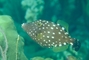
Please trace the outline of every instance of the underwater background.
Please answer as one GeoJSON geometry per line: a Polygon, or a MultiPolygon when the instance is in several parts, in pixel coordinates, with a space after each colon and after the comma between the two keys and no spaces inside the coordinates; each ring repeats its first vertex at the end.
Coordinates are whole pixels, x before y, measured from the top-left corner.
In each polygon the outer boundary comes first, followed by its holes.
{"type": "Polygon", "coordinates": [[[0,0],[0,60],[89,60],[89,0],[0,0]],[[21,27],[23,23],[30,22],[30,23],[34,21],[41,20],[39,19],[44,20],[51,21],[55,23],[59,20],[66,21],[64,22],[68,23],[69,27],[68,32],[69,30],[69,35],[74,38],[79,39],[81,46],[79,50],[77,51],[75,51],[69,47],[68,48],[67,50],[60,52],[55,52],[50,48],[45,48],[41,46],[37,43],[24,31],[22,27],[21,27]]]}

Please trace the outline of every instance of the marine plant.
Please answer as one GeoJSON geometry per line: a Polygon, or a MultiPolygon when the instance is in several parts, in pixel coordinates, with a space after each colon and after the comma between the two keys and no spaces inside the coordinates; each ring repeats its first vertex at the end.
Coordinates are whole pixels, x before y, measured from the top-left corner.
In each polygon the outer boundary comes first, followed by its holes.
{"type": "Polygon", "coordinates": [[[17,32],[13,21],[11,17],[7,15],[1,15],[0,18],[0,51],[1,55],[0,56],[0,60],[28,60],[24,54],[23,51],[23,44],[24,46],[23,40],[24,40],[17,32]]]}
{"type": "Polygon", "coordinates": [[[25,18],[27,22],[31,22],[36,20],[40,18],[41,15],[44,8],[44,0],[22,0],[21,4],[22,4],[23,9],[27,10],[26,11],[26,14],[24,18],[25,18]]]}
{"type": "MultiPolygon", "coordinates": [[[[6,53],[7,55],[8,45],[7,38],[4,32],[0,26],[0,32],[4,37],[4,44],[5,44],[4,49],[2,45],[1,45],[0,46],[0,51],[2,59],[3,60],[7,60],[7,56],[6,53]]],[[[0,45],[1,43],[0,41],[0,45]]],[[[0,57],[0,59],[1,59],[1,58],[0,57]]]]}

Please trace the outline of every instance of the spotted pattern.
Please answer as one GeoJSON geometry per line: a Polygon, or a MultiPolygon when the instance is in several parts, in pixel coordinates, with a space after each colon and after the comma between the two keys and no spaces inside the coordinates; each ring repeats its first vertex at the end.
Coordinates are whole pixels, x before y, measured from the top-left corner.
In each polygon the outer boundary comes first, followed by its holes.
{"type": "Polygon", "coordinates": [[[64,27],[60,26],[60,24],[55,24],[52,22],[44,20],[40,20],[30,23],[22,24],[22,26],[24,29],[29,35],[29,36],[39,44],[42,46],[46,47],[50,47],[48,48],[53,47],[61,46],[69,44],[73,45],[73,39],[69,36],[68,32],[66,32],[64,27]]]}

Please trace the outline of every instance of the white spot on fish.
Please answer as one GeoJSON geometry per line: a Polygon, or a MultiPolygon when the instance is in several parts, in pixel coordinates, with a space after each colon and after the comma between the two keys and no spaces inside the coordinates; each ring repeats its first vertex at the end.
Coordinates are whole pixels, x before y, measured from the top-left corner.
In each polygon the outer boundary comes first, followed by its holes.
{"type": "Polygon", "coordinates": [[[50,23],[48,21],[45,23],[50,23]]]}
{"type": "Polygon", "coordinates": [[[69,33],[67,32],[64,34],[67,35],[69,33]]]}
{"type": "Polygon", "coordinates": [[[59,30],[62,32],[62,29],[59,30]]]}
{"type": "Polygon", "coordinates": [[[49,40],[48,40],[49,42],[51,41],[49,40]]]}
{"type": "Polygon", "coordinates": [[[66,45],[66,42],[62,43],[65,45],[66,45]]]}
{"type": "Polygon", "coordinates": [[[57,43],[56,45],[53,46],[56,47],[57,47],[57,43]]]}
{"type": "Polygon", "coordinates": [[[49,23],[48,26],[50,26],[49,23]]]}
{"type": "Polygon", "coordinates": [[[46,43],[48,43],[47,40],[46,43]]]}
{"type": "Polygon", "coordinates": [[[62,31],[63,30],[66,28],[62,27],[62,31]]]}
{"type": "Polygon", "coordinates": [[[63,38],[65,36],[60,36],[63,38]]]}
{"type": "Polygon", "coordinates": [[[61,42],[58,43],[61,44],[61,42]]]}
{"type": "Polygon", "coordinates": [[[53,27],[50,28],[53,30],[53,27]]]}
{"type": "Polygon", "coordinates": [[[51,44],[56,44],[54,42],[51,44]]]}
{"type": "Polygon", "coordinates": [[[38,22],[40,21],[41,23],[41,18],[38,22]]]}
{"type": "Polygon", "coordinates": [[[59,46],[62,46],[62,44],[59,44],[59,46]]]}
{"type": "Polygon", "coordinates": [[[58,29],[58,27],[55,28],[58,29]]]}
{"type": "Polygon", "coordinates": [[[72,44],[74,43],[70,42],[71,45],[74,45],[72,44]]]}
{"type": "Polygon", "coordinates": [[[46,22],[44,19],[43,22],[46,22]]]}
{"type": "Polygon", "coordinates": [[[52,34],[55,35],[54,31],[52,34]]]}
{"type": "Polygon", "coordinates": [[[34,38],[35,40],[37,39],[35,38],[34,38]]]}
{"type": "Polygon", "coordinates": [[[61,32],[58,32],[58,34],[61,34],[61,32]]]}
{"type": "Polygon", "coordinates": [[[59,26],[61,24],[56,24],[59,26]]]}
{"type": "Polygon", "coordinates": [[[41,30],[41,28],[38,29],[41,30]]]}
{"type": "Polygon", "coordinates": [[[59,41],[61,40],[59,39],[58,39],[59,41]]]}
{"type": "Polygon", "coordinates": [[[28,34],[31,34],[31,32],[28,32],[28,34]]]}
{"type": "MultiPolygon", "coordinates": [[[[50,44],[48,44],[49,46],[50,46],[50,44]]],[[[50,48],[50,47],[49,47],[49,48],[50,48]]]]}
{"type": "Polygon", "coordinates": [[[38,40],[40,40],[39,38],[38,40]]]}
{"type": "Polygon", "coordinates": [[[57,25],[53,24],[54,27],[57,25]]]}
{"type": "Polygon", "coordinates": [[[33,30],[35,30],[34,28],[33,30]]]}
{"type": "Polygon", "coordinates": [[[30,34],[31,36],[33,35],[31,34],[30,34]]]}
{"type": "Polygon", "coordinates": [[[41,28],[44,29],[44,27],[41,28]]]}
{"type": "Polygon", "coordinates": [[[53,44],[50,45],[55,46],[53,44]]]}
{"type": "Polygon", "coordinates": [[[68,37],[71,38],[71,36],[68,37]]]}
{"type": "Polygon", "coordinates": [[[50,31],[47,32],[50,33],[50,31]]]}
{"type": "MultiPolygon", "coordinates": [[[[35,26],[37,25],[36,23],[35,26]]],[[[33,25],[32,24],[32,26],[33,26],[33,25]]]]}
{"type": "Polygon", "coordinates": [[[42,25],[45,26],[45,24],[42,25]]]}
{"type": "Polygon", "coordinates": [[[33,32],[32,30],[31,32],[33,32]]]}
{"type": "Polygon", "coordinates": [[[41,45],[43,44],[41,43],[40,43],[41,45]]]}
{"type": "Polygon", "coordinates": [[[46,37],[49,38],[49,36],[46,37]]]}
{"type": "Polygon", "coordinates": [[[34,36],[34,33],[33,34],[34,36]]]}
{"type": "Polygon", "coordinates": [[[45,37],[45,35],[42,36],[45,37]]]}
{"type": "Polygon", "coordinates": [[[71,41],[73,40],[71,39],[70,39],[71,41]]]}
{"type": "Polygon", "coordinates": [[[56,43],[58,42],[56,41],[55,41],[56,43]]]}
{"type": "Polygon", "coordinates": [[[65,38],[67,38],[66,35],[65,38]]]}
{"type": "Polygon", "coordinates": [[[44,42],[46,41],[44,40],[43,40],[44,42]]]}
{"type": "Polygon", "coordinates": [[[44,46],[47,46],[45,43],[44,46]]]}
{"type": "Polygon", "coordinates": [[[46,33],[46,31],[43,32],[46,33]]]}
{"type": "Polygon", "coordinates": [[[35,32],[36,34],[36,31],[35,32]]]}
{"type": "Polygon", "coordinates": [[[54,36],[51,37],[54,38],[54,36]]]}
{"type": "Polygon", "coordinates": [[[45,24],[47,24],[46,22],[45,24]]]}

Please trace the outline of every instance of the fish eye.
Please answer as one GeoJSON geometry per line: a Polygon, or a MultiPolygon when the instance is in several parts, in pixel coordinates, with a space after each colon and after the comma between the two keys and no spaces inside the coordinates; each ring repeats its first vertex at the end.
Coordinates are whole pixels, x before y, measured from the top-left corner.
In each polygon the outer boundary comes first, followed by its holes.
{"type": "Polygon", "coordinates": [[[42,25],[42,23],[41,22],[37,22],[36,26],[37,25],[39,27],[43,26],[42,25]]]}

